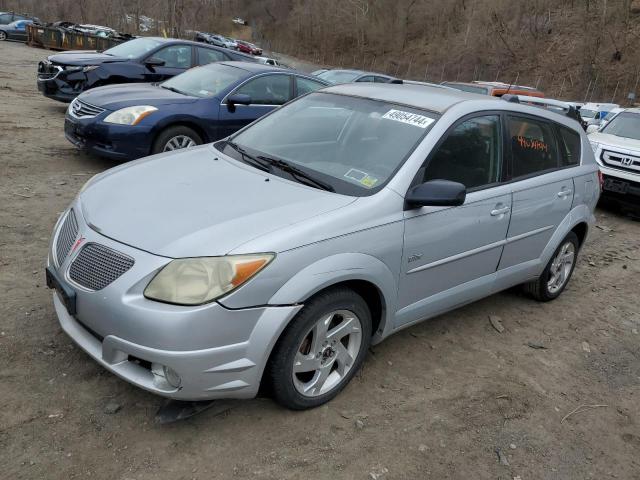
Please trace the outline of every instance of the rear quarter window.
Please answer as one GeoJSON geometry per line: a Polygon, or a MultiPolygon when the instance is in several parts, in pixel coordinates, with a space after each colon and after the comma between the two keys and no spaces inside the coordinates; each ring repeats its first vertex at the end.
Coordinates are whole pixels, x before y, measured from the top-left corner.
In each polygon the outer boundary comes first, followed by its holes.
{"type": "Polygon", "coordinates": [[[560,126],[561,148],[563,154],[561,158],[561,166],[574,166],[580,164],[581,148],[581,142],[580,135],[576,132],[565,127],[560,126]]]}

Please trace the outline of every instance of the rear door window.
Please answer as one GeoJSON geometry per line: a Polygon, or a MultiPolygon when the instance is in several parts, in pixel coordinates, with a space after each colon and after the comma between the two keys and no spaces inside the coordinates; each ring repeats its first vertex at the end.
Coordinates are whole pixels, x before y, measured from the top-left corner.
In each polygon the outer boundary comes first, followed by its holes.
{"type": "Polygon", "coordinates": [[[217,50],[208,48],[196,47],[197,53],[197,65],[204,65],[215,62],[228,60],[228,57],[224,53],[217,50]]]}
{"type": "Polygon", "coordinates": [[[242,94],[248,94],[251,98],[251,104],[266,105],[282,105],[291,99],[291,76],[283,74],[271,74],[258,77],[249,81],[238,89],[235,93],[242,94]]]}
{"type": "Polygon", "coordinates": [[[580,164],[581,146],[581,139],[579,134],[565,127],[560,126],[559,129],[562,142],[561,148],[563,153],[561,160],[562,166],[572,166],[580,164]]]}
{"type": "Polygon", "coordinates": [[[508,135],[511,143],[512,159],[512,178],[518,178],[546,172],[559,168],[559,152],[553,127],[547,122],[526,117],[509,116],[508,135]]]}
{"type": "Polygon", "coordinates": [[[164,48],[155,53],[152,57],[165,61],[164,67],[186,69],[190,68],[192,60],[191,58],[192,50],[190,45],[172,45],[164,48]]]}
{"type": "Polygon", "coordinates": [[[319,89],[325,87],[325,85],[319,82],[309,79],[301,77],[295,77],[296,84],[297,90],[297,95],[300,96],[305,94],[319,89]]]}
{"type": "Polygon", "coordinates": [[[462,183],[469,189],[480,188],[500,181],[502,165],[502,141],[500,117],[496,115],[488,115],[470,118],[457,125],[447,136],[427,163],[425,168],[423,182],[438,179],[448,180],[462,183]]]}

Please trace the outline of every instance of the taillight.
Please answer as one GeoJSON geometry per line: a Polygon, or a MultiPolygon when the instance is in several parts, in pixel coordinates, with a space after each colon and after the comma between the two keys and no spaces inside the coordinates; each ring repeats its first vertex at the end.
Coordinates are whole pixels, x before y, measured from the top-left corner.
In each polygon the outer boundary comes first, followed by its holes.
{"type": "Polygon", "coordinates": [[[598,171],[598,178],[600,189],[601,193],[602,192],[604,184],[604,177],[603,173],[599,170],[598,171]]]}

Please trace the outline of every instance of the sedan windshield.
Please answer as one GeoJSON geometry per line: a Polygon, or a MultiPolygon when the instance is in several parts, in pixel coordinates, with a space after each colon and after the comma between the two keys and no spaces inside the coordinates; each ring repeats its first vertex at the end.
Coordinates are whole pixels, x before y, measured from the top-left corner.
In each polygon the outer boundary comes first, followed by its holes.
{"type": "Polygon", "coordinates": [[[600,132],[603,133],[636,140],[640,140],[640,114],[628,112],[622,112],[613,118],[600,132]]]}
{"type": "MultiPolygon", "coordinates": [[[[235,145],[257,158],[264,157],[284,161],[305,171],[332,187],[334,191],[350,195],[365,196],[379,190],[395,173],[416,147],[438,117],[432,112],[391,104],[386,102],[326,93],[313,93],[282,107],[232,138],[235,145]]],[[[242,159],[233,148],[225,148],[224,152],[236,158],[242,159]]]]}
{"type": "Polygon", "coordinates": [[[343,71],[329,70],[324,72],[317,75],[318,77],[323,79],[334,84],[348,83],[352,82],[362,74],[358,72],[343,71]]]}
{"type": "Polygon", "coordinates": [[[161,87],[191,96],[203,98],[208,98],[215,97],[219,95],[241,79],[247,76],[248,72],[242,69],[222,64],[213,64],[205,66],[193,68],[162,83],[161,87]]]}
{"type": "Polygon", "coordinates": [[[161,44],[161,41],[149,38],[138,38],[122,43],[104,51],[104,53],[109,55],[131,59],[140,57],[152,50],[161,44]]]}

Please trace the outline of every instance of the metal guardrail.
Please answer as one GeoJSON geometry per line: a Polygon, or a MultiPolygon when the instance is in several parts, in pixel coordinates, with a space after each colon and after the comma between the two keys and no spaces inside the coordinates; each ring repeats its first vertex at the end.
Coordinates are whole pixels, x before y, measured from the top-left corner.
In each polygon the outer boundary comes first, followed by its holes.
{"type": "Polygon", "coordinates": [[[59,27],[50,27],[38,25],[27,25],[27,44],[30,46],[50,49],[55,50],[105,50],[128,40],[128,39],[109,37],[104,37],[77,32],[68,32],[59,27]]]}

